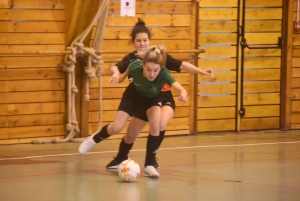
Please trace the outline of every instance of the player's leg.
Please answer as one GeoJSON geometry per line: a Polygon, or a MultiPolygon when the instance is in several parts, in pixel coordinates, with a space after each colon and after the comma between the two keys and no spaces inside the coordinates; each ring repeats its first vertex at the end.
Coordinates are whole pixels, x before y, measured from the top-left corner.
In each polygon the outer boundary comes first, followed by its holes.
{"type": "Polygon", "coordinates": [[[133,113],[135,110],[136,103],[134,101],[124,98],[122,98],[117,112],[113,122],[110,124],[106,125],[102,128],[100,132],[96,133],[93,134],[80,144],[79,149],[80,154],[84,154],[88,151],[98,143],[105,139],[106,139],[112,135],[119,133],[125,126],[126,123],[129,118],[133,113]]]}
{"type": "MultiPolygon", "coordinates": [[[[163,95],[162,108],[160,122],[160,131],[159,136],[158,149],[164,139],[165,135],[165,130],[167,125],[173,117],[174,115],[175,106],[175,102],[172,95],[171,91],[166,91],[161,95],[163,95]]],[[[158,160],[157,157],[153,165],[155,168],[159,168],[159,165],[157,161],[158,160]]],[[[148,140],[149,138],[151,136],[148,136],[148,140]]]]}
{"type": "Polygon", "coordinates": [[[106,166],[107,169],[114,169],[118,168],[119,164],[123,161],[128,159],[128,155],[133,145],[133,143],[139,134],[145,126],[146,126],[147,122],[137,118],[133,117],[131,117],[130,122],[125,135],[122,139],[120,143],[118,153],[116,157],[108,164],[106,166]]]}
{"type": "Polygon", "coordinates": [[[98,143],[117,133],[121,131],[124,127],[126,123],[130,116],[129,115],[129,114],[123,111],[117,111],[117,113],[116,115],[113,123],[103,126],[100,132],[96,133],[93,134],[80,144],[79,148],[79,152],[82,154],[84,154],[87,152],[98,143]]]}
{"type": "Polygon", "coordinates": [[[160,176],[158,172],[156,171],[154,166],[155,162],[156,153],[158,148],[159,140],[160,121],[161,113],[161,107],[159,106],[153,106],[147,110],[147,114],[149,123],[149,133],[150,133],[148,137],[146,149],[145,171],[145,176],[154,177],[158,177],[160,176]]]}
{"type": "Polygon", "coordinates": [[[161,117],[160,124],[160,133],[159,138],[160,136],[159,143],[159,148],[161,144],[164,139],[165,134],[165,130],[167,125],[172,119],[174,115],[174,109],[171,107],[167,105],[166,105],[162,107],[161,117]]]}

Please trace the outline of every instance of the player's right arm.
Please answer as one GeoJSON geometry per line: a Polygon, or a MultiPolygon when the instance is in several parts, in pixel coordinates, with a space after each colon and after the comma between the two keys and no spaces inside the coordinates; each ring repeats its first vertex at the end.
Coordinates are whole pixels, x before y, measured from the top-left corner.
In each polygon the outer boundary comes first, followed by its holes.
{"type": "MultiPolygon", "coordinates": [[[[110,67],[110,71],[112,75],[109,81],[110,82],[112,86],[116,86],[120,81],[120,74],[126,72],[126,71],[128,68],[130,60],[133,56],[135,54],[131,53],[127,55],[123,58],[123,59],[114,65],[115,66],[110,67]]],[[[122,77],[121,78],[122,80],[122,77]]]]}
{"type": "Polygon", "coordinates": [[[187,100],[187,91],[183,88],[181,84],[177,82],[175,82],[170,86],[173,88],[180,94],[178,98],[178,100],[182,102],[186,102],[187,100]]]}
{"type": "Polygon", "coordinates": [[[117,66],[112,66],[110,69],[110,71],[112,75],[109,81],[110,82],[112,86],[116,86],[119,82],[120,72],[117,66]]]}

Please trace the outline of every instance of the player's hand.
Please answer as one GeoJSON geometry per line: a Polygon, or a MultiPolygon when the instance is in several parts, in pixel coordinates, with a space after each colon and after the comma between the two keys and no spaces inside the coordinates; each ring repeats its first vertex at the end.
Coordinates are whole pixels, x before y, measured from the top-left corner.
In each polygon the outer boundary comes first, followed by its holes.
{"type": "Polygon", "coordinates": [[[119,77],[119,83],[123,82],[126,78],[127,76],[123,74],[122,73],[119,77]]]}
{"type": "Polygon", "coordinates": [[[202,70],[201,73],[203,75],[209,75],[211,79],[212,78],[214,77],[213,72],[213,70],[211,69],[204,69],[206,70],[202,70]]]}
{"type": "Polygon", "coordinates": [[[183,93],[182,91],[180,95],[178,98],[178,100],[185,103],[186,101],[187,103],[187,93],[184,89],[183,93]]]}
{"type": "Polygon", "coordinates": [[[114,73],[111,77],[109,81],[111,84],[111,86],[115,86],[119,83],[119,79],[120,75],[119,73],[114,73]]]}

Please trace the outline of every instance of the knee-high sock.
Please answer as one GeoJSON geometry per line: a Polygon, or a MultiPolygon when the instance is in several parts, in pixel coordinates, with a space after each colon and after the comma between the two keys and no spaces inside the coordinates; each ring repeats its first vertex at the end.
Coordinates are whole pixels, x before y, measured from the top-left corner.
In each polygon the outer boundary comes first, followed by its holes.
{"type": "Polygon", "coordinates": [[[110,137],[110,136],[107,131],[107,129],[108,125],[107,125],[103,127],[100,132],[96,134],[93,138],[96,143],[98,143],[107,138],[110,137]]]}
{"type": "Polygon", "coordinates": [[[164,139],[165,135],[165,130],[161,131],[160,132],[158,145],[158,149],[159,148],[161,144],[164,139]]]}
{"type": "Polygon", "coordinates": [[[117,158],[126,160],[127,158],[128,160],[128,156],[129,152],[131,149],[133,145],[133,143],[129,144],[128,144],[124,141],[124,137],[123,137],[121,142],[120,143],[119,147],[119,151],[117,155],[117,158]]]}
{"type": "Polygon", "coordinates": [[[153,166],[153,164],[155,160],[156,153],[158,148],[159,138],[159,136],[154,136],[150,135],[148,136],[147,145],[146,156],[145,167],[149,165],[152,166],[153,166]]]}
{"type": "MultiPolygon", "coordinates": [[[[159,148],[161,144],[164,139],[165,135],[165,130],[161,131],[160,132],[158,145],[158,149],[159,148]]],[[[149,136],[151,136],[149,133],[148,138],[149,141],[149,136]]]]}

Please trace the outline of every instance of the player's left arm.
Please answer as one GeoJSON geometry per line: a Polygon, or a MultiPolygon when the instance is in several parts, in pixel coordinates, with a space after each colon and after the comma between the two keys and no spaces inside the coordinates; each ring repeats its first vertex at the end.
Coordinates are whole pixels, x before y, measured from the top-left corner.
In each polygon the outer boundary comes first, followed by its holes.
{"type": "Polygon", "coordinates": [[[209,75],[212,79],[213,77],[213,71],[212,69],[208,69],[202,70],[199,68],[187,62],[182,62],[181,67],[180,65],[180,69],[181,69],[190,73],[202,74],[203,75],[209,75]]]}

